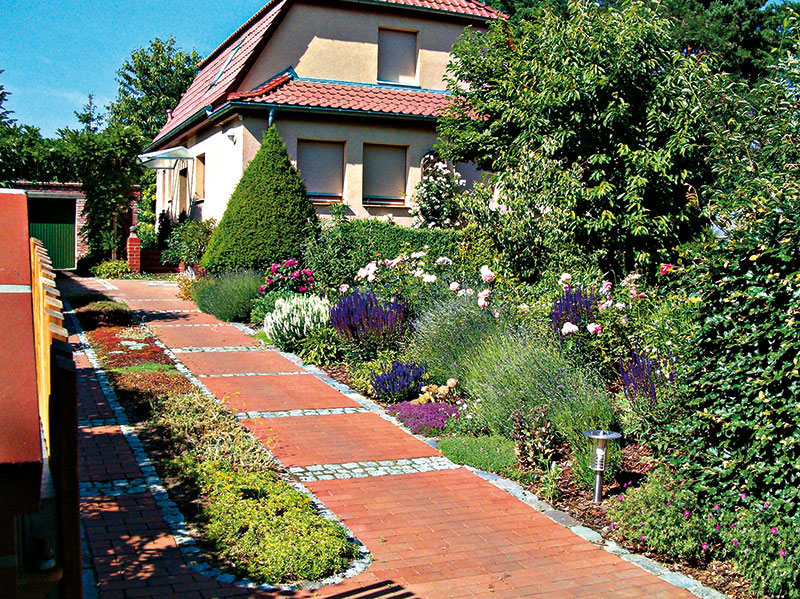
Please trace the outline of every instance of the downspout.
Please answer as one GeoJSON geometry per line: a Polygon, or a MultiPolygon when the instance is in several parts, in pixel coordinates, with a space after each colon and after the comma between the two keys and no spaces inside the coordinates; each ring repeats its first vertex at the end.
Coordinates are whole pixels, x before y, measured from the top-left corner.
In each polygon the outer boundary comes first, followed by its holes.
{"type": "Polygon", "coordinates": [[[268,116],[268,127],[272,126],[274,122],[274,118],[276,110],[274,107],[270,108],[268,116]]]}

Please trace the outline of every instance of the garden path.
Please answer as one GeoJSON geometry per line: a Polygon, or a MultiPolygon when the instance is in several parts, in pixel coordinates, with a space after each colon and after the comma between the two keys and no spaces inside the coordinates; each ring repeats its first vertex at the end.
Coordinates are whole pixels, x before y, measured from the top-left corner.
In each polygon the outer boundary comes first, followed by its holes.
{"type": "Polygon", "coordinates": [[[176,286],[142,281],[100,281],[66,276],[59,285],[99,291],[126,302],[198,380],[229,406],[258,438],[274,438],[271,449],[278,459],[366,545],[374,560],[365,571],[340,584],[314,591],[254,592],[190,567],[168,522],[173,516],[147,482],[149,465],[104,387],[104,376],[93,369],[75,330],[71,331],[79,377],[81,504],[85,541],[86,597],[116,598],[311,597],[334,599],[432,599],[469,597],[575,599],[583,597],[675,599],[695,596],[582,538],[471,471],[449,463],[437,451],[276,352],[262,349],[240,329],[198,312],[193,304],[175,299],[176,286]]]}

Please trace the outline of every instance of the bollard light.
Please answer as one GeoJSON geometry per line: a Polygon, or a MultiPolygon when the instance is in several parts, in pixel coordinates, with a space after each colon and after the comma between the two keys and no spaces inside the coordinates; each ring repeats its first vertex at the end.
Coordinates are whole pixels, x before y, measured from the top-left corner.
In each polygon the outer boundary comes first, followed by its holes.
{"type": "Polygon", "coordinates": [[[594,495],[594,502],[599,503],[602,497],[603,475],[606,469],[606,459],[608,446],[609,442],[621,437],[621,434],[616,432],[603,430],[589,430],[582,433],[591,440],[590,469],[596,472],[594,495]]]}

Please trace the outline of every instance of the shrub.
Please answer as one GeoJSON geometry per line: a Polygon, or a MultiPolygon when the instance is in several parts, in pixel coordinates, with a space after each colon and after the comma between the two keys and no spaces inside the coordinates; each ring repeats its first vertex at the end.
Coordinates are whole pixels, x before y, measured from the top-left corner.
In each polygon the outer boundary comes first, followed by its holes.
{"type": "Polygon", "coordinates": [[[222,320],[230,322],[247,322],[252,311],[254,301],[258,296],[258,290],[262,283],[262,275],[251,271],[240,271],[227,273],[217,276],[198,279],[192,289],[193,299],[201,311],[209,313],[222,320]]]}
{"type": "Polygon", "coordinates": [[[207,251],[201,262],[201,266],[212,273],[228,270],[245,268],[266,270],[272,262],[300,254],[301,244],[316,236],[319,227],[314,208],[308,200],[305,185],[294,167],[275,126],[265,132],[261,147],[245,170],[230,199],[221,221],[213,234],[207,251]]]}
{"type": "Polygon", "coordinates": [[[278,263],[273,263],[267,272],[266,279],[266,285],[260,290],[262,294],[277,291],[288,291],[294,293],[305,293],[313,290],[315,281],[313,273],[309,268],[301,269],[297,261],[291,258],[278,263]]]}
{"type": "Polygon", "coordinates": [[[321,366],[326,366],[338,362],[340,358],[341,349],[338,341],[338,337],[335,330],[329,327],[309,331],[305,338],[299,344],[300,348],[298,354],[304,362],[321,366]]]}
{"type": "Polygon", "coordinates": [[[317,279],[324,287],[331,289],[352,281],[355,273],[366,264],[373,260],[394,258],[404,253],[426,250],[432,256],[449,256],[456,260],[456,269],[461,269],[463,264],[458,258],[462,255],[461,248],[462,236],[459,232],[421,229],[411,229],[373,219],[348,219],[340,216],[335,218],[324,226],[319,240],[310,240],[305,246],[303,254],[305,263],[314,272],[317,279]]]}
{"type": "Polygon", "coordinates": [[[526,478],[518,467],[514,443],[503,437],[494,435],[478,437],[462,436],[442,438],[439,442],[439,449],[447,458],[456,463],[469,466],[517,480],[526,478]]]}
{"type": "Polygon", "coordinates": [[[183,263],[190,266],[199,263],[207,249],[217,221],[213,219],[205,220],[191,219],[175,227],[166,241],[166,247],[163,251],[161,259],[164,264],[174,264],[183,263]]]}
{"type": "Polygon", "coordinates": [[[555,456],[558,440],[558,436],[547,414],[548,406],[540,405],[527,410],[519,409],[514,411],[511,416],[512,431],[511,436],[515,443],[520,466],[526,471],[547,471],[551,466],[552,461],[555,456]]]}
{"type": "Polygon", "coordinates": [[[397,359],[395,351],[384,351],[378,353],[375,359],[361,362],[351,360],[348,364],[349,381],[351,386],[361,393],[367,396],[374,397],[375,395],[371,383],[373,371],[382,369],[383,365],[397,359]]]}
{"type": "MultiPolygon", "coordinates": [[[[552,343],[527,331],[509,331],[490,335],[465,361],[462,382],[469,396],[469,425],[475,430],[484,430],[510,438],[513,432],[511,415],[517,410],[546,406],[548,418],[557,434],[569,444],[576,462],[576,472],[588,484],[592,484],[593,474],[588,467],[588,442],[582,431],[591,429],[611,428],[615,421],[613,409],[602,388],[590,373],[579,368],[562,355],[552,343]]],[[[610,464],[609,475],[619,463],[619,452],[615,445],[609,457],[610,464]]]]}
{"type": "Polygon", "coordinates": [[[157,220],[156,242],[159,248],[164,249],[167,247],[167,242],[173,230],[173,225],[171,217],[168,211],[164,210],[159,213],[157,220]]]}
{"type": "Polygon", "coordinates": [[[123,260],[108,260],[90,268],[90,270],[93,277],[105,279],[117,279],[131,274],[130,268],[127,262],[123,260]]]}
{"type": "Polygon", "coordinates": [[[280,299],[286,299],[294,295],[292,292],[283,290],[263,291],[263,286],[259,288],[259,294],[254,301],[250,317],[250,322],[262,326],[266,315],[274,311],[276,302],[280,299]]]}
{"type": "Polygon", "coordinates": [[[414,433],[431,436],[436,435],[443,431],[450,420],[458,418],[460,413],[458,407],[445,403],[438,403],[416,404],[409,402],[401,402],[387,408],[387,413],[395,417],[414,433]]]}
{"type": "Polygon", "coordinates": [[[463,376],[463,364],[466,357],[478,347],[483,340],[497,329],[498,321],[491,313],[478,306],[474,296],[463,295],[439,302],[422,314],[415,324],[415,331],[410,340],[410,354],[419,362],[427,364],[430,377],[435,381],[444,381],[451,377],[461,380],[463,376]]]}
{"type": "Polygon", "coordinates": [[[301,341],[313,330],[327,327],[330,322],[330,306],[327,300],[311,295],[295,295],[289,298],[277,300],[274,311],[266,315],[264,323],[264,331],[270,342],[286,351],[294,351],[298,348],[301,341]]]}
{"type": "Polygon", "coordinates": [[[449,167],[447,163],[434,156],[429,156],[427,164],[423,161],[423,175],[415,190],[411,212],[415,227],[436,228],[453,228],[460,226],[460,208],[456,199],[460,190],[465,183],[460,179],[460,175],[449,167]]]}
{"type": "Polygon", "coordinates": [[[403,299],[395,297],[390,300],[382,300],[372,292],[363,293],[356,291],[350,295],[342,297],[330,311],[331,326],[336,330],[342,340],[348,344],[350,351],[368,359],[374,356],[378,351],[393,348],[412,327],[409,304],[403,299]]]}
{"type": "Polygon", "coordinates": [[[371,374],[371,385],[377,397],[384,401],[393,403],[409,400],[418,396],[426,376],[427,370],[426,365],[419,365],[413,362],[404,363],[399,361],[395,361],[388,367],[382,364],[380,373],[373,370],[371,374]]]}

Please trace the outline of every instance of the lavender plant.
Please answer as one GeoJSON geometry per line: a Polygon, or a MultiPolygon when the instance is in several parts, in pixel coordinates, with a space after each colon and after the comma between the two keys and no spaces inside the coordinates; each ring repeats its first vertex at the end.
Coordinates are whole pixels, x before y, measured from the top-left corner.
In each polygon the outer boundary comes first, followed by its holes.
{"type": "Polygon", "coordinates": [[[361,359],[374,357],[379,350],[394,347],[404,334],[412,330],[411,313],[408,302],[401,297],[394,297],[390,300],[383,300],[374,293],[355,291],[351,294],[343,297],[331,309],[331,325],[349,348],[351,353],[358,353],[361,359]]]}
{"type": "Polygon", "coordinates": [[[419,365],[413,362],[406,363],[395,360],[389,367],[382,365],[382,371],[379,375],[373,370],[371,374],[371,382],[373,390],[378,398],[388,402],[395,403],[411,399],[418,396],[422,387],[427,371],[426,365],[419,365]]]}

